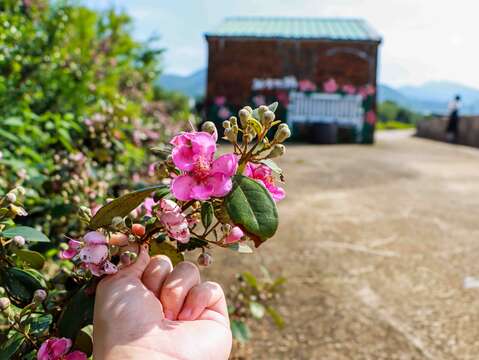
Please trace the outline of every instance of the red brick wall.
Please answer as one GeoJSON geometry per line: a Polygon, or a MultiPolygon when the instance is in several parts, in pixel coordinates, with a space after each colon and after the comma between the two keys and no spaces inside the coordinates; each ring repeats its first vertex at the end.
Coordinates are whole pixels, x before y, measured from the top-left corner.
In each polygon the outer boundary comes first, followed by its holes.
{"type": "Polygon", "coordinates": [[[210,103],[215,96],[225,96],[230,104],[240,105],[245,103],[251,93],[252,79],[257,78],[282,78],[293,74],[298,80],[309,79],[319,85],[331,78],[335,79],[340,85],[349,84],[360,86],[370,83],[376,86],[377,48],[378,44],[374,42],[344,42],[297,40],[208,38],[209,51],[208,62],[208,81],[206,102],[210,103]],[[358,54],[371,60],[369,61],[357,55],[358,54]]]}

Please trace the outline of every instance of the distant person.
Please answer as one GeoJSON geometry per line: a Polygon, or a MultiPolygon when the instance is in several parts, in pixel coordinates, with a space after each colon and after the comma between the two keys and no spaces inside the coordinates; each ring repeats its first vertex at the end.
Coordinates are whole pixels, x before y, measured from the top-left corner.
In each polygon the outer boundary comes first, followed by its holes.
{"type": "Polygon", "coordinates": [[[456,143],[458,141],[459,125],[459,113],[461,98],[459,95],[456,95],[454,99],[450,102],[448,108],[449,116],[449,120],[447,128],[447,141],[456,143]]]}

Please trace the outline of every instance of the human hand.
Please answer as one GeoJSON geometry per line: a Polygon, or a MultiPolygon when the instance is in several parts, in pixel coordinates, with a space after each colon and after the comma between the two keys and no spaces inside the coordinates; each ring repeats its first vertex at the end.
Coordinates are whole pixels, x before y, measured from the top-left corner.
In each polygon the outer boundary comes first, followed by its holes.
{"type": "Polygon", "coordinates": [[[94,360],[151,359],[227,359],[230,353],[232,340],[226,303],[223,291],[218,284],[210,282],[201,283],[199,269],[191,262],[182,262],[173,269],[171,262],[166,256],[149,257],[146,247],[141,247],[137,262],[113,275],[105,278],[98,285],[96,296],[94,314],[94,360]]]}

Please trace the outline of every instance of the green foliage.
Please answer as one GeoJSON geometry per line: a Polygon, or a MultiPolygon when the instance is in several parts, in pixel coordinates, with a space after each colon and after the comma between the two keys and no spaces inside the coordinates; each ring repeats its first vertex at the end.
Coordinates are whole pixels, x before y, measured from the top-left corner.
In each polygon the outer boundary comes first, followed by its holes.
{"type": "Polygon", "coordinates": [[[271,196],[264,186],[253,180],[243,175],[236,175],[233,179],[233,188],[225,199],[225,206],[230,217],[234,223],[241,226],[252,236],[255,241],[255,245],[258,246],[265,240],[273,236],[277,230],[278,224],[278,215],[276,206],[271,196]]]}
{"type": "Polygon", "coordinates": [[[384,122],[378,122],[376,125],[376,129],[379,130],[387,130],[406,129],[410,129],[415,128],[415,125],[411,123],[405,123],[397,121],[386,121],[384,122]]]}
{"type": "Polygon", "coordinates": [[[378,120],[379,118],[378,127],[381,122],[388,122],[393,128],[398,128],[396,122],[414,124],[421,118],[421,115],[405,108],[400,106],[394,102],[390,101],[384,101],[378,105],[378,120]]]}

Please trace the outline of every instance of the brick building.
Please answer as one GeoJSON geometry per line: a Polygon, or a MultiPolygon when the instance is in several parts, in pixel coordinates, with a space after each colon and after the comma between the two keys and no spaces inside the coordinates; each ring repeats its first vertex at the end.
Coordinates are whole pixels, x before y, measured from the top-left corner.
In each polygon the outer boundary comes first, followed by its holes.
{"type": "Polygon", "coordinates": [[[287,119],[297,137],[308,140],[309,134],[316,134],[315,142],[353,141],[367,143],[372,143],[375,119],[378,48],[382,38],[364,21],[359,19],[333,18],[246,18],[239,17],[225,19],[216,29],[205,34],[208,45],[208,67],[206,105],[208,118],[219,122],[237,111],[240,106],[248,103],[255,105],[279,100],[280,117],[287,119]],[[321,133],[330,134],[325,138],[321,133]]]}

